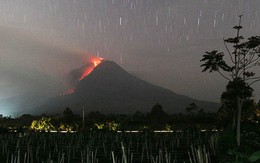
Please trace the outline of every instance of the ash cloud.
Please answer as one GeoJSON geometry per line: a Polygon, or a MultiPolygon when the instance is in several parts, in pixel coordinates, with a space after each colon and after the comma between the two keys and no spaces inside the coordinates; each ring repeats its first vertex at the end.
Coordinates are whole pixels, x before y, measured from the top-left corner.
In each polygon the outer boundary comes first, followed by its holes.
{"type": "Polygon", "coordinates": [[[64,90],[68,86],[67,74],[73,69],[81,67],[91,55],[78,48],[71,46],[60,40],[55,39],[54,37],[40,31],[34,32],[4,26],[0,26],[0,77],[0,100],[3,99],[27,95],[36,95],[45,98],[56,96],[64,90]]]}

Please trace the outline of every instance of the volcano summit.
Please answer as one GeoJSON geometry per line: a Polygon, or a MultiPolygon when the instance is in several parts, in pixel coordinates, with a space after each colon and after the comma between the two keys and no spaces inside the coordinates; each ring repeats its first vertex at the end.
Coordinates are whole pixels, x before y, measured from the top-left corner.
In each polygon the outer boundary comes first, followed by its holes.
{"type": "Polygon", "coordinates": [[[75,86],[74,93],[57,97],[50,100],[40,107],[40,110],[49,113],[60,113],[67,107],[71,108],[76,113],[81,113],[83,106],[86,111],[99,111],[103,113],[133,113],[137,111],[145,112],[149,112],[152,106],[157,102],[161,104],[166,112],[173,113],[184,112],[186,107],[191,103],[194,102],[201,108],[202,108],[207,112],[215,112],[219,104],[209,102],[196,100],[183,95],[179,95],[171,91],[151,84],[135,77],[127,72],[114,62],[110,61],[104,61],[94,68],[92,72],[80,80],[75,86]]]}

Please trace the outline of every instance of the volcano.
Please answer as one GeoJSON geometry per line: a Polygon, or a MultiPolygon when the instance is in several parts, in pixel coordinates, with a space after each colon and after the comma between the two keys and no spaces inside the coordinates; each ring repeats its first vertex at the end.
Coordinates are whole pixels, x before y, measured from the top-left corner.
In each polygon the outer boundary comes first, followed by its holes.
{"type": "Polygon", "coordinates": [[[158,102],[162,105],[164,110],[169,113],[176,113],[185,112],[185,109],[190,103],[195,102],[199,108],[203,108],[207,112],[214,112],[218,109],[218,104],[210,102],[196,100],[183,95],[177,94],[169,90],[153,85],[130,74],[115,63],[111,61],[103,61],[98,65],[88,75],[80,79],[76,85],[73,93],[57,97],[50,100],[43,105],[40,110],[44,108],[46,113],[60,113],[67,107],[71,108],[76,113],[81,113],[83,106],[86,111],[99,111],[106,114],[111,113],[133,113],[137,111],[145,112],[149,112],[154,104],[158,102]]]}

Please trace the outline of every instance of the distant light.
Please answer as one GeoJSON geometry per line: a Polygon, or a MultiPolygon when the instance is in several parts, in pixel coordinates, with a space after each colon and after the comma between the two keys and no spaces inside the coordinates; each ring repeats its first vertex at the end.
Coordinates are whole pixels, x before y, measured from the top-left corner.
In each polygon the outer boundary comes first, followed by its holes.
{"type": "MultiPolygon", "coordinates": [[[[123,132],[130,133],[137,133],[141,131],[136,130],[130,131],[132,130],[127,130],[129,131],[125,131],[123,132]]],[[[123,131],[116,131],[121,133],[123,131]]]]}
{"type": "Polygon", "coordinates": [[[158,133],[172,133],[173,131],[174,130],[167,131],[169,130],[158,130],[153,132],[158,133]]]}
{"type": "MultiPolygon", "coordinates": [[[[156,130],[152,132],[157,133],[171,133],[176,132],[180,133],[184,131],[181,130],[156,130]]],[[[143,131],[134,130],[120,131],[121,130],[117,131],[117,133],[123,133],[121,132],[130,133],[138,133],[143,131]]],[[[220,130],[214,129],[211,130],[203,129],[199,131],[202,131],[200,132],[212,131],[216,132],[220,130]]]]}
{"type": "MultiPolygon", "coordinates": [[[[138,133],[143,131],[133,130],[128,130],[126,131],[116,131],[119,133],[125,132],[126,133],[138,133]]],[[[157,130],[152,132],[157,133],[169,133],[173,132],[173,130],[167,131],[169,130],[157,130]]],[[[176,132],[180,132],[182,131],[178,131],[176,132]]]]}
{"type": "Polygon", "coordinates": [[[60,131],[60,133],[76,133],[76,131],[60,131]]]}

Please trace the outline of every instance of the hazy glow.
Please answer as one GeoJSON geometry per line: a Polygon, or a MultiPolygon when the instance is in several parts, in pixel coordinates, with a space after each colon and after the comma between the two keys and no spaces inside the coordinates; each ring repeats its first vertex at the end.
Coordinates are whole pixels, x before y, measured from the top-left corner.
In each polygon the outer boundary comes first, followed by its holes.
{"type": "Polygon", "coordinates": [[[75,87],[71,88],[70,88],[65,91],[64,92],[61,96],[65,95],[69,95],[74,93],[75,91],[75,87]]]}

